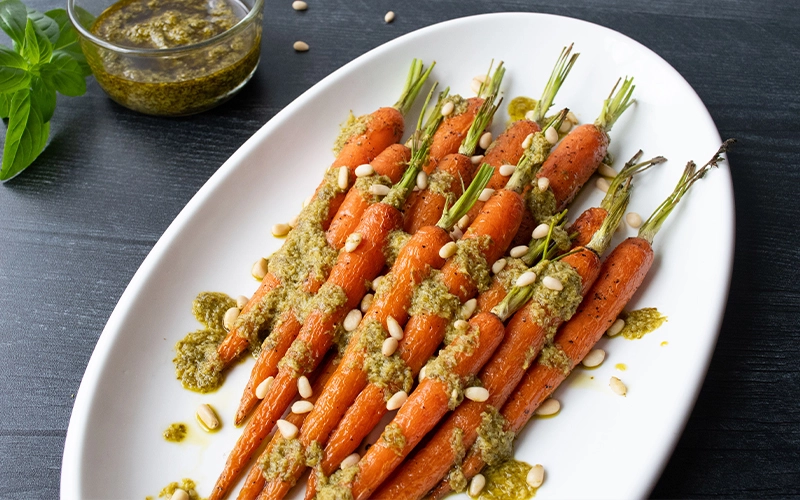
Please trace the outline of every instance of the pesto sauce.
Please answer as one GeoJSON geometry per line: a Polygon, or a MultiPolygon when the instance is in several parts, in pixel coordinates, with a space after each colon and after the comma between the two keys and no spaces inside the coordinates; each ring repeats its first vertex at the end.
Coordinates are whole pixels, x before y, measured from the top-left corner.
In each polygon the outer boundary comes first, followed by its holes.
{"type": "Polygon", "coordinates": [[[511,123],[524,119],[527,112],[531,111],[535,108],[537,101],[531,98],[523,96],[519,96],[512,99],[508,105],[507,110],[509,117],[509,123],[511,123]]]}
{"type": "Polygon", "coordinates": [[[528,266],[519,258],[506,257],[506,264],[500,272],[496,274],[494,279],[500,282],[506,292],[510,291],[514,286],[519,276],[528,270],[528,266]]]}
{"type": "Polygon", "coordinates": [[[572,361],[560,347],[551,343],[543,348],[538,359],[538,363],[553,369],[561,371],[565,375],[569,374],[572,367],[572,361]]]}
{"type": "Polygon", "coordinates": [[[446,202],[445,202],[448,207],[452,206],[456,200],[456,196],[451,188],[455,179],[453,175],[445,171],[436,169],[429,177],[427,189],[432,193],[438,194],[445,198],[446,202]]]}
{"type": "MultiPolygon", "coordinates": [[[[125,106],[144,113],[178,116],[195,113],[210,108],[232,95],[254,72],[260,57],[260,22],[225,40],[207,47],[199,48],[181,56],[167,57],[130,56],[100,48],[88,43],[82,44],[95,77],[111,98],[125,106]]],[[[108,8],[98,17],[90,29],[96,36],[117,45],[137,49],[165,49],[188,46],[224,33],[246,16],[247,7],[235,0],[212,0],[204,3],[191,0],[121,0],[108,8]]]]}
{"type": "Polygon", "coordinates": [[[570,320],[582,300],[581,290],[582,282],[580,276],[572,266],[562,261],[545,261],[534,267],[538,278],[531,299],[544,306],[549,310],[551,314],[560,318],[564,321],[570,320]],[[542,284],[542,279],[546,276],[556,278],[561,282],[563,289],[559,291],[549,289],[542,284]]]}
{"type": "Polygon", "coordinates": [[[464,113],[468,109],[469,105],[469,101],[458,94],[449,95],[443,102],[443,105],[449,102],[452,102],[454,106],[454,110],[450,116],[457,116],[464,113]]]}
{"type": "Polygon", "coordinates": [[[164,439],[168,441],[177,443],[183,441],[187,434],[188,430],[187,426],[182,423],[172,423],[163,433],[164,439]]]}
{"type": "Polygon", "coordinates": [[[486,484],[479,497],[480,500],[526,500],[531,498],[535,495],[536,490],[528,485],[526,480],[528,472],[533,467],[526,463],[512,459],[510,459],[494,467],[490,467],[482,472],[486,479],[486,484]]]}
{"type": "Polygon", "coordinates": [[[451,489],[455,492],[461,492],[465,491],[468,485],[467,479],[463,472],[462,464],[466,452],[463,441],[463,430],[455,426],[451,435],[450,444],[454,458],[454,464],[447,476],[446,480],[450,485],[451,489]]]}
{"type": "Polygon", "coordinates": [[[659,328],[663,323],[667,321],[667,317],[663,315],[655,308],[645,308],[628,312],[624,312],[621,316],[625,320],[625,325],[619,334],[629,340],[641,339],[645,335],[659,328]]]}
{"type": "Polygon", "coordinates": [[[314,500],[352,500],[353,496],[350,486],[360,470],[358,464],[343,469],[339,469],[328,478],[323,475],[320,470],[317,470],[320,487],[314,500]]]}
{"type": "Polygon", "coordinates": [[[459,271],[469,276],[479,293],[487,291],[491,284],[491,270],[482,252],[494,244],[491,237],[487,235],[482,235],[475,238],[464,238],[458,241],[456,254],[452,257],[458,265],[459,271]]]}
{"type": "Polygon", "coordinates": [[[363,369],[369,382],[384,390],[384,395],[387,400],[395,393],[401,390],[409,393],[413,384],[413,373],[397,352],[387,357],[382,354],[382,344],[389,335],[378,320],[366,320],[359,325],[358,333],[359,348],[365,352],[363,369]]]}
{"type": "Polygon", "coordinates": [[[396,261],[399,254],[411,238],[411,235],[402,230],[394,230],[388,235],[386,244],[383,251],[387,267],[392,267],[396,261]]]}
{"type": "Polygon", "coordinates": [[[278,479],[282,481],[290,481],[294,484],[293,474],[291,474],[291,469],[298,464],[305,464],[306,460],[305,451],[302,444],[298,438],[287,439],[281,436],[277,440],[276,444],[272,447],[269,453],[259,458],[258,464],[266,481],[272,481],[278,479]]]}
{"type": "Polygon", "coordinates": [[[446,286],[441,280],[441,272],[437,270],[432,270],[430,276],[418,284],[413,291],[411,303],[409,310],[409,316],[426,315],[435,315],[447,319],[453,319],[460,310],[461,304],[458,298],[449,292],[446,286]]]}
{"type": "Polygon", "coordinates": [[[314,358],[310,349],[306,343],[300,339],[295,339],[284,357],[279,361],[278,365],[279,369],[288,369],[292,371],[294,377],[298,377],[311,371],[314,362],[314,358]]]}
{"type": "Polygon", "coordinates": [[[391,179],[387,176],[383,175],[368,175],[370,176],[358,177],[356,180],[354,185],[366,203],[371,204],[379,202],[382,197],[371,193],[371,188],[374,185],[382,185],[390,188],[392,185],[391,179]]]}
{"type": "Polygon", "coordinates": [[[455,409],[463,400],[465,387],[474,377],[468,377],[464,378],[460,377],[453,371],[457,363],[459,354],[471,355],[476,347],[480,333],[479,328],[473,325],[469,325],[468,329],[456,337],[456,339],[441,350],[436,358],[428,362],[425,367],[425,374],[427,379],[436,379],[445,384],[449,399],[448,406],[450,410],[455,409]]]}
{"type": "Polygon", "coordinates": [[[179,482],[181,483],[175,482],[170,483],[159,492],[158,498],[163,498],[170,499],[174,493],[176,489],[180,488],[188,493],[190,500],[202,500],[199,494],[195,491],[196,483],[192,480],[188,478],[184,478],[179,482]]]}
{"type": "Polygon", "coordinates": [[[380,438],[399,456],[402,456],[402,452],[406,444],[406,439],[400,426],[393,422],[386,426],[380,438]]]}
{"type": "Polygon", "coordinates": [[[497,465],[511,457],[513,450],[513,442],[515,435],[513,432],[504,430],[506,423],[505,419],[494,406],[488,406],[486,410],[481,415],[481,423],[478,428],[477,432],[478,436],[473,446],[476,451],[480,453],[483,460],[487,465],[492,466],[497,465]]]}
{"type": "Polygon", "coordinates": [[[544,221],[555,215],[557,209],[557,205],[555,197],[552,191],[549,187],[543,191],[538,188],[538,186],[535,186],[528,191],[525,197],[526,205],[534,220],[539,221],[544,221]]]}
{"type": "Polygon", "coordinates": [[[356,117],[351,110],[346,121],[340,124],[340,131],[334,143],[333,152],[337,156],[350,138],[361,136],[366,131],[371,117],[369,114],[356,117]]]}

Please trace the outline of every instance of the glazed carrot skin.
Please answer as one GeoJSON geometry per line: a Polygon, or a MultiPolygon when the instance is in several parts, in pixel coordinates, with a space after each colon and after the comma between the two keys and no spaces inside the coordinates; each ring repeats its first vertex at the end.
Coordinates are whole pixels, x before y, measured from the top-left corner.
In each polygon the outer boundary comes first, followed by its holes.
{"type": "MultiPolygon", "coordinates": [[[[327,382],[333,374],[338,364],[336,353],[329,353],[326,359],[318,369],[308,376],[312,385],[312,396],[306,400],[314,403],[327,382]]],[[[257,498],[262,490],[266,481],[261,467],[257,463],[253,465],[246,477],[243,487],[240,491],[237,498],[239,500],[251,500],[257,498]]],[[[285,419],[298,427],[301,426],[307,415],[291,413],[285,419]]],[[[270,442],[262,455],[267,457],[278,441],[281,435],[276,434],[270,442]]]]}
{"type": "Polygon", "coordinates": [[[479,97],[474,97],[466,100],[468,105],[463,113],[446,117],[434,134],[428,159],[423,167],[423,171],[427,174],[431,174],[439,163],[448,155],[457,152],[476,116],[480,107],[483,103],[484,99],[479,97]]]}
{"type": "MultiPolygon", "coordinates": [[[[344,245],[348,236],[353,232],[365,210],[370,204],[358,190],[351,188],[332,220],[326,234],[328,242],[333,248],[341,249],[344,245]]],[[[400,180],[411,155],[410,149],[402,144],[393,144],[380,153],[371,163],[376,175],[386,175],[393,185],[400,180]]]]}
{"type": "Polygon", "coordinates": [[[301,331],[288,353],[302,368],[301,373],[297,373],[288,365],[281,365],[270,389],[270,397],[264,400],[257,408],[228,458],[226,465],[211,494],[211,500],[224,498],[235,480],[247,464],[255,451],[297,394],[297,380],[301,374],[313,371],[332,344],[333,338],[332,333],[336,325],[352,309],[357,306],[366,291],[366,282],[375,278],[385,264],[383,252],[388,234],[402,224],[402,216],[399,210],[385,203],[375,203],[366,211],[357,229],[362,236],[361,244],[352,252],[341,252],[328,278],[327,284],[340,287],[347,294],[345,303],[330,313],[317,307],[309,313],[301,331]]]}
{"type": "MultiPolygon", "coordinates": [[[[554,342],[569,357],[570,365],[566,371],[537,363],[527,372],[511,397],[502,409],[501,413],[507,422],[505,430],[518,433],[531,418],[536,408],[565,380],[569,373],[588,353],[616,319],[643,281],[653,262],[654,255],[651,245],[643,238],[631,237],[619,244],[609,255],[601,266],[598,278],[587,292],[586,297],[573,317],[557,333],[554,342]]],[[[485,464],[478,453],[469,452],[462,465],[463,472],[468,479],[479,473],[485,464]]],[[[442,498],[450,491],[448,482],[441,482],[431,494],[431,498],[442,498]]]]}
{"type": "MultiPolygon", "coordinates": [[[[547,315],[544,327],[535,321],[538,307],[534,304],[529,304],[513,316],[507,325],[502,343],[479,375],[482,384],[489,392],[489,399],[484,402],[465,400],[440,427],[430,441],[411,459],[405,463],[372,498],[379,499],[408,498],[421,498],[443,478],[454,464],[457,458],[451,444],[451,439],[456,428],[461,429],[463,449],[470,449],[477,438],[477,431],[482,419],[481,414],[491,406],[497,408],[503,405],[524,375],[528,364],[542,348],[546,340],[547,327],[557,328],[563,321],[544,306],[547,315]]],[[[594,251],[584,248],[564,258],[563,262],[572,266],[581,278],[582,293],[586,293],[599,274],[601,260],[594,251]]]]}
{"type": "MultiPolygon", "coordinates": [[[[391,424],[398,426],[405,439],[400,450],[384,440],[385,434],[371,447],[358,464],[360,470],[352,485],[353,499],[358,500],[367,499],[444,415],[448,410],[450,391],[447,384],[437,378],[425,378],[400,409],[391,424]]],[[[453,343],[456,363],[451,372],[462,378],[476,373],[491,355],[503,337],[504,328],[502,322],[491,313],[475,315],[470,321],[470,327],[478,330],[476,344],[471,348],[458,352],[459,347],[465,347],[470,342],[467,335],[460,336],[453,343]]]]}
{"type": "MultiPolygon", "coordinates": [[[[222,362],[226,365],[232,361],[248,347],[248,340],[238,335],[237,329],[234,327],[219,346],[217,352],[222,362]]],[[[267,273],[262,280],[257,290],[242,309],[240,314],[247,314],[271,291],[280,285],[280,281],[273,273],[267,273]]]]}
{"type": "MultiPolygon", "coordinates": [[[[414,192],[409,196],[408,208],[405,212],[404,230],[409,234],[413,234],[423,227],[435,225],[441,216],[447,203],[447,199],[444,194],[428,189],[414,192]]],[[[452,193],[455,199],[459,198],[463,192],[463,188],[469,185],[475,172],[475,167],[469,158],[457,153],[448,155],[437,165],[436,170],[452,176],[452,181],[445,189],[447,193],[452,193]]],[[[432,175],[436,175],[435,171],[432,175]]]]}

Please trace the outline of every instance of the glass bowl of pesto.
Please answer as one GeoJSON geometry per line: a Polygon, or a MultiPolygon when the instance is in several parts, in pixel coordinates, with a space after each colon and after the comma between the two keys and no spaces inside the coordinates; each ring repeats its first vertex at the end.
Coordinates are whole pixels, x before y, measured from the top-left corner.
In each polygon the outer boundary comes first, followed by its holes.
{"type": "Polygon", "coordinates": [[[88,64],[101,87],[114,101],[130,109],[151,115],[182,116],[205,111],[227,100],[246,84],[253,74],[259,62],[262,27],[263,0],[68,0],[68,14],[78,32],[80,44],[88,64]]]}

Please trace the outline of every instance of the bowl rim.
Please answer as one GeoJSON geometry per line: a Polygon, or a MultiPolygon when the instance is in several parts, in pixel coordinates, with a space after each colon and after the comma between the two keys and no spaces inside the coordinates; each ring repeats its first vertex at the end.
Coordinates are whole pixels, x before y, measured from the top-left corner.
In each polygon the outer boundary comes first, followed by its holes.
{"type": "Polygon", "coordinates": [[[98,37],[85,28],[80,22],[76,12],[76,0],[67,0],[67,12],[71,23],[82,37],[100,47],[122,54],[148,57],[180,54],[186,52],[191,52],[198,49],[214,45],[223,39],[239,33],[252,23],[253,19],[260,15],[263,9],[264,0],[256,0],[248,12],[236,25],[225,31],[203,41],[171,48],[136,48],[121,46],[98,37]]]}

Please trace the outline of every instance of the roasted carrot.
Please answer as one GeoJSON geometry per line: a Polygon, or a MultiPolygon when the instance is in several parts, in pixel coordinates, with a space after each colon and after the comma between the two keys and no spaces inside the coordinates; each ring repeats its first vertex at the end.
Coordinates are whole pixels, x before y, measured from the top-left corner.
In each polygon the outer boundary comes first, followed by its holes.
{"type": "MultiPolygon", "coordinates": [[[[641,285],[655,258],[651,243],[662,224],[690,187],[723,159],[721,155],[732,144],[730,140],[725,142],[710,161],[698,170],[693,162],[689,163],[672,194],[660,205],[642,226],[637,237],[628,238],[617,246],[601,265],[597,279],[589,290],[574,316],[558,331],[550,348],[559,351],[561,355],[539,360],[524,376],[521,382],[502,409],[501,414],[505,423],[503,430],[515,436],[529,420],[538,406],[552,393],[586,355],[614,321],[641,285]]],[[[480,452],[473,447],[462,464],[463,475],[468,479],[479,472],[486,462],[480,452]]],[[[451,490],[449,482],[445,481],[437,486],[429,498],[441,498],[451,490]]]]}
{"type": "MultiPolygon", "coordinates": [[[[225,498],[232,484],[247,464],[255,451],[297,394],[297,382],[300,377],[314,370],[333,342],[333,333],[336,326],[348,312],[358,305],[366,290],[366,283],[374,279],[385,265],[384,249],[390,232],[402,226],[401,209],[416,180],[417,175],[430,147],[431,131],[437,127],[441,119],[440,113],[425,135],[414,144],[411,162],[403,177],[380,202],[370,206],[364,214],[355,232],[360,240],[356,246],[339,254],[325,284],[314,297],[300,332],[279,366],[279,371],[270,388],[270,396],[260,403],[229,456],[224,469],[216,483],[210,498],[214,499],[225,498]]],[[[421,113],[419,121],[421,127],[423,117],[421,113]]]]}
{"type": "MultiPolygon", "coordinates": [[[[422,62],[415,59],[412,63],[401,97],[393,107],[380,108],[371,114],[358,119],[360,126],[355,127],[355,132],[345,142],[331,168],[346,166],[348,170],[348,181],[354,177],[354,168],[371,161],[383,150],[400,140],[403,134],[404,126],[403,116],[408,112],[429,75],[433,65],[423,72],[422,62]]],[[[219,369],[224,368],[255,340],[267,317],[272,317],[270,303],[272,296],[271,292],[280,286],[285,279],[306,280],[308,276],[297,277],[279,276],[270,270],[263,280],[257,291],[243,309],[237,321],[217,350],[219,369]]],[[[338,180],[328,175],[317,189],[311,203],[300,213],[300,223],[319,226],[319,230],[325,230],[344,199],[346,190],[338,186],[338,180]]],[[[285,245],[279,252],[291,250],[291,233],[285,245]]]]}
{"type": "MultiPolygon", "coordinates": [[[[330,433],[350,405],[370,379],[369,374],[376,359],[379,365],[385,358],[381,344],[393,331],[388,322],[396,323],[400,328],[406,322],[411,301],[417,285],[427,278],[432,269],[439,269],[446,262],[440,254],[442,247],[451,241],[449,232],[455,224],[468,210],[483,190],[492,172],[490,167],[484,166],[463,196],[441,218],[437,225],[424,228],[412,236],[400,252],[393,267],[390,279],[393,286],[386,291],[377,295],[359,326],[354,332],[342,362],[320,397],[301,430],[299,438],[302,446],[325,445],[330,433]]],[[[303,464],[294,464],[279,477],[268,483],[263,498],[282,498],[292,486],[304,469],[303,464]]],[[[404,389],[410,391],[410,385],[404,389]]]]}

